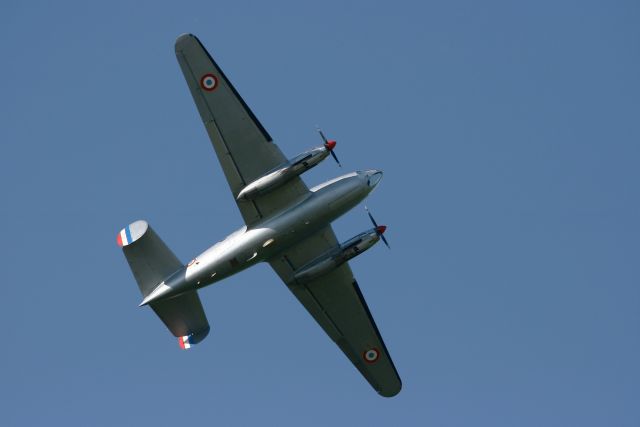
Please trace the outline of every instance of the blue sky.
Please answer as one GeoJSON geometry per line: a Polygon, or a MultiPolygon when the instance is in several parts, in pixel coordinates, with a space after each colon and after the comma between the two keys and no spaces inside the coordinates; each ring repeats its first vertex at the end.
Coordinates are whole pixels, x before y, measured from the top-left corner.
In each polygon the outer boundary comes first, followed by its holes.
{"type": "MultiPolygon", "coordinates": [[[[180,423],[246,425],[637,426],[640,422],[639,203],[640,7],[633,1],[449,2],[31,2],[6,1],[0,7],[0,44],[3,54],[0,84],[0,174],[3,277],[0,319],[6,330],[0,357],[0,405],[4,425],[176,425],[180,423]],[[132,220],[146,219],[184,262],[242,224],[172,51],[175,38],[184,31],[198,35],[286,155],[292,156],[320,142],[315,124],[338,141],[337,152],[346,170],[381,168],[386,177],[366,202],[380,223],[387,224],[392,251],[378,245],[351,264],[404,383],[403,391],[392,400],[379,397],[312,320],[267,265],[260,265],[200,292],[212,329],[206,341],[185,353],[148,308],[138,308],[140,294],[115,239],[117,231],[132,220]]],[[[342,241],[370,226],[360,206],[333,224],[342,241]]],[[[314,185],[342,172],[329,160],[303,177],[314,185]]]]}

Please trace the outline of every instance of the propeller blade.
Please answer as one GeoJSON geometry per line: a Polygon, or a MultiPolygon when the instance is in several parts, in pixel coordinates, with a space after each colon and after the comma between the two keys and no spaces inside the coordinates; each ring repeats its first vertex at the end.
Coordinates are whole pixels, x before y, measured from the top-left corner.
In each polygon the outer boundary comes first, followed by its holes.
{"type": "Polygon", "coordinates": [[[334,151],[332,150],[330,150],[330,152],[334,159],[337,163],[340,168],[341,166],[341,164],[336,155],[334,151]]]}
{"type": "Polygon", "coordinates": [[[383,234],[380,234],[380,236],[382,240],[388,248],[389,250],[390,248],[390,246],[383,234]]]}
{"type": "Polygon", "coordinates": [[[321,129],[318,127],[316,128],[324,142],[326,145],[328,142],[328,141],[321,129]]]}
{"type": "Polygon", "coordinates": [[[318,127],[316,127],[316,128],[320,135],[324,143],[325,148],[329,151],[339,167],[343,167],[342,166],[336,155],[333,150],[336,144],[337,143],[333,140],[328,140],[322,130],[318,127]]]}
{"type": "Polygon", "coordinates": [[[383,225],[379,226],[368,209],[367,205],[366,207],[365,205],[365,209],[371,221],[374,226],[376,233],[390,250],[390,246],[387,240],[384,236],[384,232],[385,232],[387,227],[383,225]]]}
{"type": "Polygon", "coordinates": [[[378,226],[375,220],[372,215],[369,211],[367,206],[365,206],[365,210],[366,210],[369,217],[375,228],[379,227],[378,226]]]}

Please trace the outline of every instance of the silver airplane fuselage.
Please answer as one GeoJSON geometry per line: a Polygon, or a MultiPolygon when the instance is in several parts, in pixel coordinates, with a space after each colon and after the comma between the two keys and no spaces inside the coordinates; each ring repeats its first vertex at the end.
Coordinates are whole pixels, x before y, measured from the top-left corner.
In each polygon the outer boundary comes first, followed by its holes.
{"type": "Polygon", "coordinates": [[[230,276],[257,263],[270,260],[323,228],[361,202],[375,188],[382,176],[382,172],[377,170],[353,172],[333,179],[315,187],[296,204],[282,211],[268,217],[248,228],[244,226],[202,253],[163,282],[142,301],[142,305],[168,298],[187,291],[204,287],[230,276]]]}

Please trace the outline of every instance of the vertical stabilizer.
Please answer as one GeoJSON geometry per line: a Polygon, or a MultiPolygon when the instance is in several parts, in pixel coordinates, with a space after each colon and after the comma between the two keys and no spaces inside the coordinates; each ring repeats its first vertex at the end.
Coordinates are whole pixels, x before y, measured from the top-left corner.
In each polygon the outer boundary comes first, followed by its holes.
{"type": "Polygon", "coordinates": [[[139,220],[125,227],[118,233],[117,242],[123,249],[124,254],[137,282],[143,297],[151,293],[163,280],[183,266],[179,260],[154,231],[145,221],[139,220]]]}
{"type": "MultiPolygon", "coordinates": [[[[141,220],[128,225],[117,234],[117,244],[122,247],[124,254],[137,282],[143,297],[150,295],[159,285],[164,286],[164,281],[184,266],[174,254],[146,222],[141,220]]],[[[203,340],[207,335],[210,328],[197,292],[194,288],[173,297],[149,303],[151,307],[175,337],[179,337],[179,344],[181,348],[186,349],[203,340]]]]}

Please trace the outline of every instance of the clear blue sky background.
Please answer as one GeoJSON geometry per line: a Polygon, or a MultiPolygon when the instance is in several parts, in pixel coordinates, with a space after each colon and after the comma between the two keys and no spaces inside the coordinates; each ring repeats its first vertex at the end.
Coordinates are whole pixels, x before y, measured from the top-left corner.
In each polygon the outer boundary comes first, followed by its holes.
{"type": "MultiPolygon", "coordinates": [[[[0,213],[3,241],[0,321],[4,330],[0,354],[0,409],[3,425],[253,425],[640,426],[639,156],[640,152],[640,7],[637,1],[242,2],[22,2],[9,0],[0,5],[0,213]],[[373,167],[385,170],[385,178],[367,202],[379,221],[387,224],[392,250],[379,246],[351,263],[404,382],[403,392],[389,400],[377,395],[265,264],[200,292],[212,329],[206,341],[186,353],[148,308],[138,308],[140,294],[115,239],[119,229],[135,219],[146,219],[184,262],[242,224],[173,53],[173,41],[183,31],[197,34],[285,153],[292,156],[320,142],[314,128],[317,123],[338,142],[337,152],[347,171],[373,167]]],[[[339,239],[344,240],[370,226],[361,206],[334,223],[339,239]]],[[[342,172],[329,160],[304,177],[314,185],[342,172]]]]}

